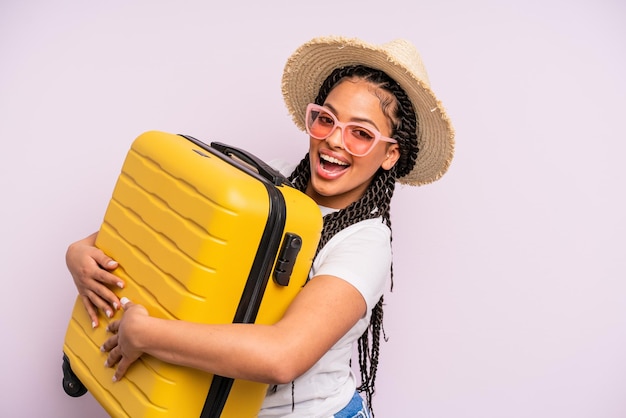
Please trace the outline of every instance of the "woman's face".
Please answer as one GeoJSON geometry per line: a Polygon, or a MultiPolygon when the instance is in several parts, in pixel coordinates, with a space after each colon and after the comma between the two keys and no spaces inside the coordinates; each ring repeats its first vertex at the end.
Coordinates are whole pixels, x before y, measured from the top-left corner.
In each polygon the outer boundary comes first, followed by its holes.
{"type": "MultiPolygon", "coordinates": [[[[336,129],[328,138],[321,140],[310,137],[310,150],[311,178],[306,190],[307,194],[320,205],[338,209],[344,208],[361,197],[365,192],[377,170],[381,167],[387,170],[391,169],[400,156],[398,145],[380,141],[374,147],[370,153],[361,157],[352,156],[342,146],[341,129],[336,129]]],[[[327,96],[324,106],[331,110],[340,122],[356,122],[371,126],[387,137],[391,136],[392,130],[390,122],[381,109],[381,102],[375,94],[373,85],[363,80],[343,80],[338,83],[327,96]]]]}

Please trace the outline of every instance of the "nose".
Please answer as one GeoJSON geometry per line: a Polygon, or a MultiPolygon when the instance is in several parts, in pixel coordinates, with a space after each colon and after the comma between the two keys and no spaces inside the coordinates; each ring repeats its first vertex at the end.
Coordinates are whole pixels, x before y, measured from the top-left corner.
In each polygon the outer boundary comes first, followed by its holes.
{"type": "Polygon", "coordinates": [[[343,130],[341,126],[336,126],[332,133],[328,136],[325,140],[329,145],[332,148],[343,148],[343,130]]]}

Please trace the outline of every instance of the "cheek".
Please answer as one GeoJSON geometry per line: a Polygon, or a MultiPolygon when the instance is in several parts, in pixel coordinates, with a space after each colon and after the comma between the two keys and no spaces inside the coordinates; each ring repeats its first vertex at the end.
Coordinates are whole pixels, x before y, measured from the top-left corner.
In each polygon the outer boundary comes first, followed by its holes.
{"type": "Polygon", "coordinates": [[[361,157],[357,162],[357,158],[354,159],[352,169],[360,173],[361,176],[368,178],[374,175],[382,165],[384,158],[377,154],[375,155],[368,155],[365,157],[361,157]]]}
{"type": "Polygon", "coordinates": [[[384,164],[386,160],[388,160],[387,156],[389,152],[387,148],[384,144],[378,144],[376,148],[372,150],[370,154],[365,157],[367,159],[367,163],[371,165],[375,171],[384,164]]]}

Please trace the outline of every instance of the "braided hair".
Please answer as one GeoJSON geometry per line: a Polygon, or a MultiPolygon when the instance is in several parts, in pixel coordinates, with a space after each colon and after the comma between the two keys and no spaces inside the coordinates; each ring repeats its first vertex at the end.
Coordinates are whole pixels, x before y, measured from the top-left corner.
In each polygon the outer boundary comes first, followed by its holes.
{"type": "MultiPolygon", "coordinates": [[[[391,230],[390,204],[395,188],[396,179],[409,173],[414,166],[418,151],[417,140],[418,121],[412,103],[402,88],[384,72],[360,65],[337,68],[324,81],[315,100],[315,104],[322,105],[330,92],[339,82],[345,79],[366,81],[372,84],[375,93],[381,102],[382,112],[392,121],[393,131],[392,137],[399,143],[400,158],[391,170],[379,168],[363,196],[345,208],[324,216],[322,234],[317,250],[318,252],[335,234],[349,226],[363,220],[381,217],[391,230]]],[[[369,409],[373,412],[372,405],[378,362],[381,332],[386,341],[383,326],[383,296],[372,310],[369,327],[358,340],[358,353],[361,378],[361,384],[358,388],[359,392],[364,392],[369,409]]],[[[299,164],[289,178],[294,187],[304,192],[311,177],[308,153],[299,164]]],[[[391,289],[393,289],[393,265],[391,271],[391,289]]]]}

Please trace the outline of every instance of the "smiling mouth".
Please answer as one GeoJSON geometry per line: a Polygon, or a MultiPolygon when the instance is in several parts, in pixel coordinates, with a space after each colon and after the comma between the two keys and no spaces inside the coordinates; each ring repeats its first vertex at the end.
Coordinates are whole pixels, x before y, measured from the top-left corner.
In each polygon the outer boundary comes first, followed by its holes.
{"type": "Polygon", "coordinates": [[[344,170],[348,168],[350,164],[328,155],[324,154],[319,154],[321,168],[325,171],[332,173],[336,173],[344,170]]]}

